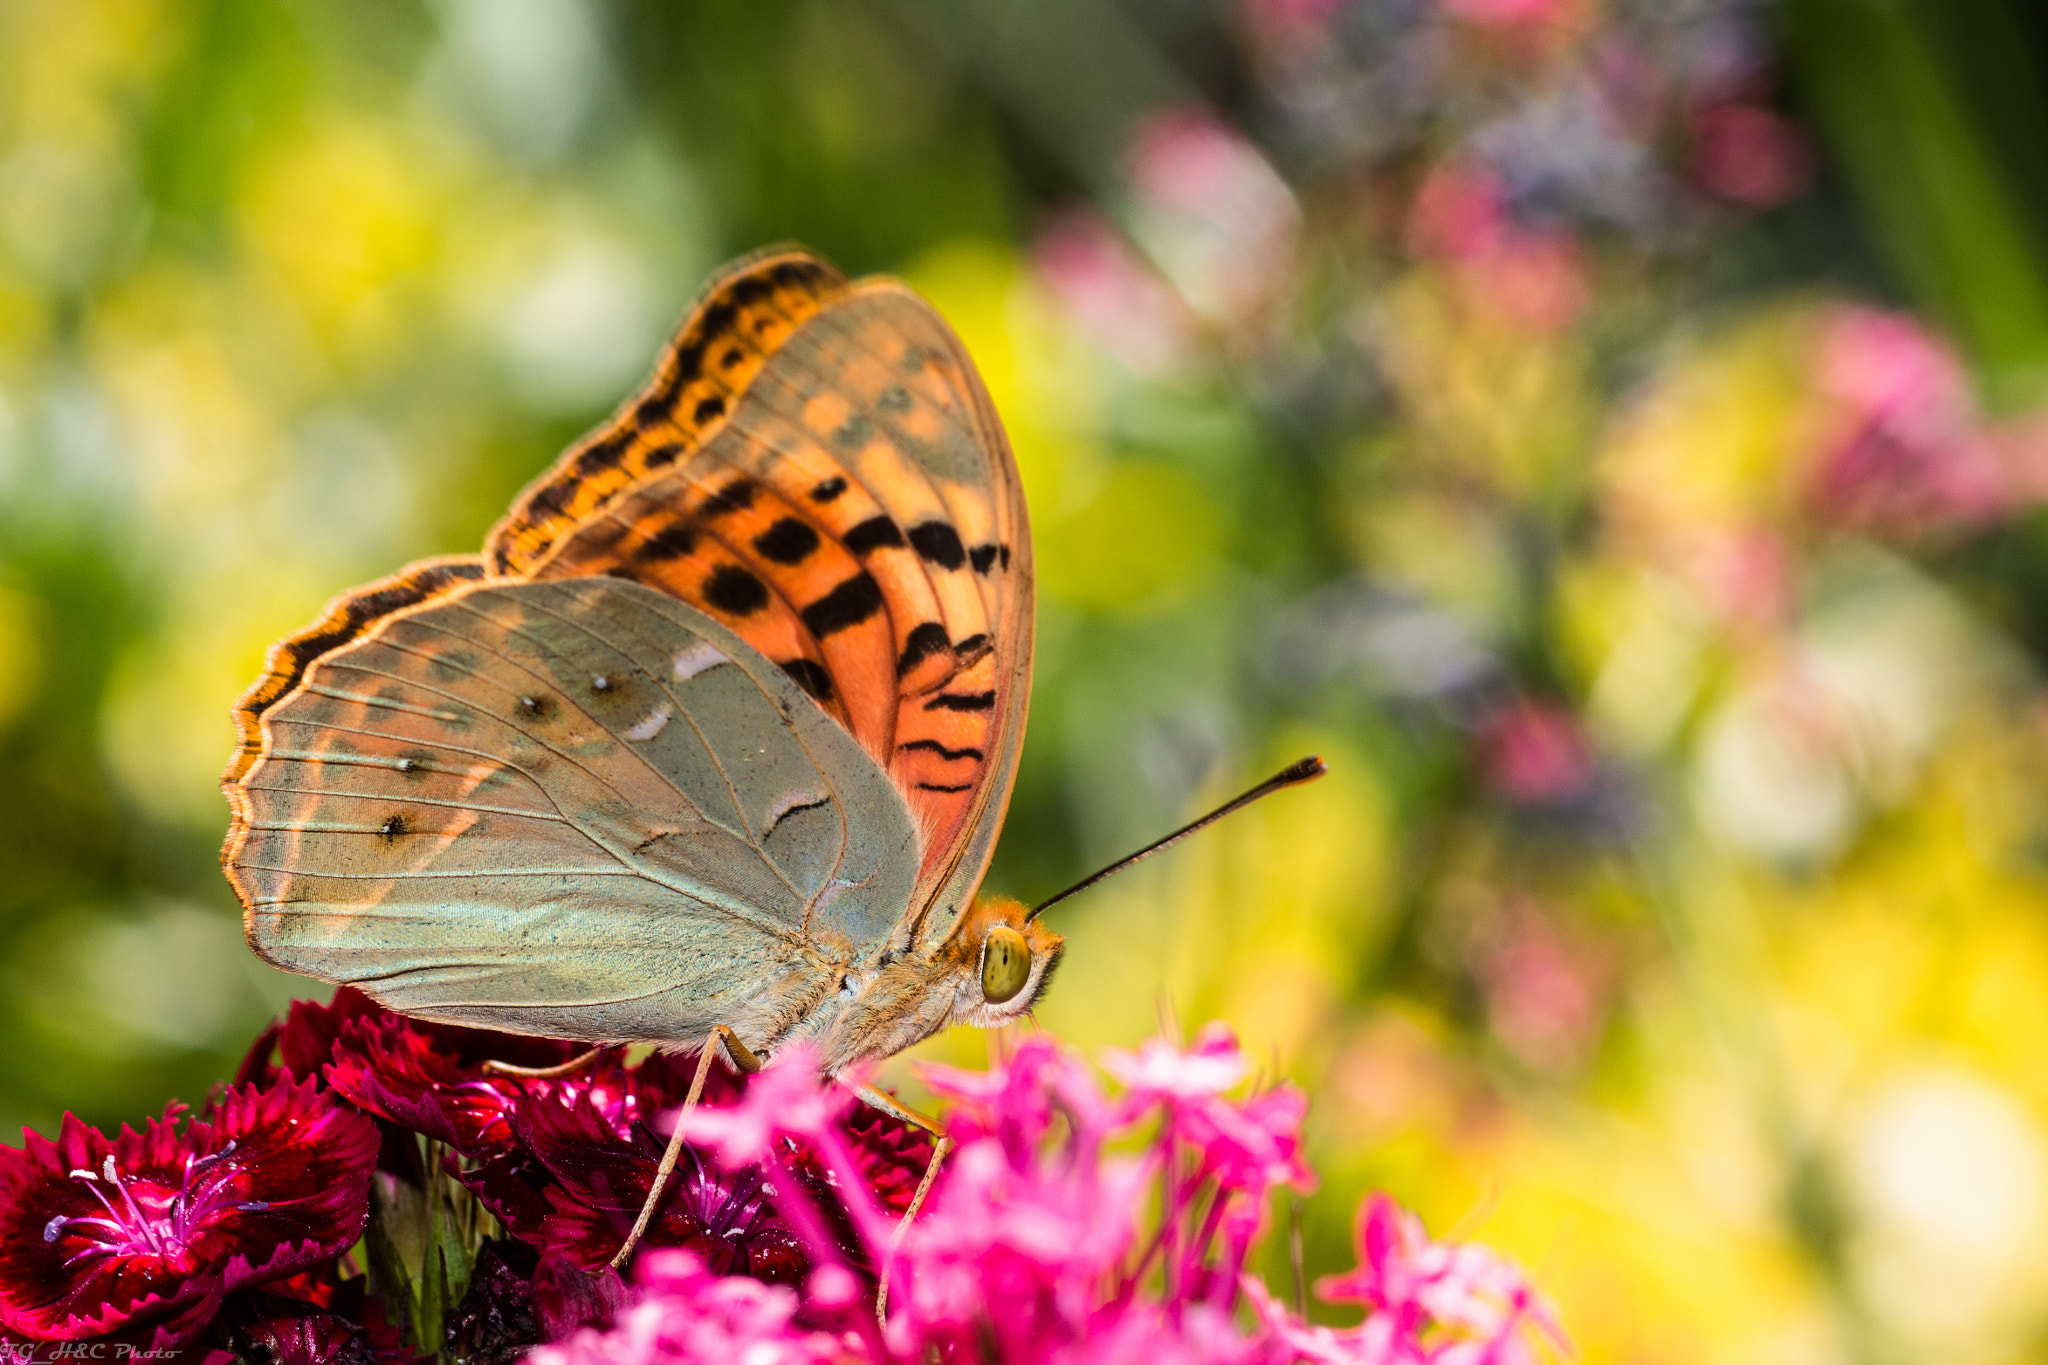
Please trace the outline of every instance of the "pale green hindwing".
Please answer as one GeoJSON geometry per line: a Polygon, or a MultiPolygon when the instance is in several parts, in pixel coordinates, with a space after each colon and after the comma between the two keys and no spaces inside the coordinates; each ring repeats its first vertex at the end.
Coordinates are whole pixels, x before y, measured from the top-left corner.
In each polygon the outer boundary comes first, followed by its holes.
{"type": "Polygon", "coordinates": [[[264,958],[286,969],[357,986],[404,1013],[525,1033],[599,1040],[695,1041],[723,1022],[756,1047],[829,1025],[845,971],[878,956],[913,895],[921,852],[907,805],[880,767],[780,669],[733,633],[683,602],[631,582],[580,578],[477,588],[394,617],[312,665],[295,692],[264,714],[264,754],[246,776],[251,828],[228,869],[247,899],[249,941],[264,958]]]}

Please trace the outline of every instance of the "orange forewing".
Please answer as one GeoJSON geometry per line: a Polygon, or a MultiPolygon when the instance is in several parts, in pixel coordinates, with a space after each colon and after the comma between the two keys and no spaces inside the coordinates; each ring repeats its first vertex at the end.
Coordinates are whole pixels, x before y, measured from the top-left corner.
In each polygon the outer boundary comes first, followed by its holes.
{"type": "Polygon", "coordinates": [[[708,287],[644,390],[530,487],[487,541],[484,558],[501,575],[540,578],[610,574],[655,586],[709,613],[785,669],[889,771],[921,825],[926,890],[951,871],[988,800],[1006,801],[1010,764],[994,762],[1021,730],[1022,710],[1006,694],[1028,670],[1030,611],[1028,539],[1020,487],[998,421],[963,348],[929,306],[891,280],[849,282],[806,252],[782,248],[733,265],[708,287]]]}

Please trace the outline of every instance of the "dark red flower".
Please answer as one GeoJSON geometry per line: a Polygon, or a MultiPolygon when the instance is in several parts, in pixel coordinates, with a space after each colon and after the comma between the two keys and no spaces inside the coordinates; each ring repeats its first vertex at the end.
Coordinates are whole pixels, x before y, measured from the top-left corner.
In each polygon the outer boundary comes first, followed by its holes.
{"type": "Polygon", "coordinates": [[[243,1359],[268,1357],[273,1365],[403,1365],[414,1360],[399,1330],[387,1324],[362,1292],[363,1281],[358,1277],[347,1285],[346,1305],[325,1306],[263,1291],[248,1292],[231,1300],[226,1316],[243,1359]],[[246,1350],[249,1345],[262,1347],[262,1354],[246,1350]]]}
{"type": "Polygon", "coordinates": [[[282,1068],[299,1078],[319,1078],[325,1065],[331,1060],[335,1043],[343,1027],[354,1020],[387,1016],[389,1012],[363,993],[349,987],[339,987],[328,1004],[296,999],[290,1006],[284,1019],[272,1022],[255,1040],[238,1069],[234,1085],[269,1084],[282,1068]]]}
{"type": "Polygon", "coordinates": [[[207,1114],[179,1129],[181,1106],[169,1106],[163,1119],[109,1139],[67,1113],[55,1142],[27,1132],[22,1149],[0,1147],[0,1329],[36,1340],[68,1341],[120,1334],[146,1336],[150,1350],[182,1347],[206,1327],[225,1294],[286,1276],[339,1255],[358,1238],[366,1221],[368,1181],[379,1143],[372,1121],[337,1104],[311,1081],[280,1080],[267,1088],[230,1089],[207,1114]]]}
{"type": "MultiPolygon", "coordinates": [[[[645,1201],[665,1144],[646,1122],[635,1122],[624,1134],[591,1089],[530,1096],[519,1105],[516,1125],[525,1144],[554,1180],[545,1192],[552,1209],[542,1228],[541,1246],[587,1270],[599,1270],[617,1253],[645,1201]]],[[[644,1238],[648,1246],[690,1247],[720,1274],[745,1274],[782,1283],[797,1283],[809,1266],[795,1237],[776,1215],[761,1172],[751,1167],[728,1173],[687,1147],[669,1182],[660,1207],[644,1238]]]]}
{"type": "Polygon", "coordinates": [[[506,1119],[525,1087],[518,1078],[486,1070],[483,1063],[493,1060],[544,1066],[569,1060],[579,1048],[573,1043],[421,1023],[388,1012],[348,1021],[340,1028],[324,1073],[329,1084],[360,1107],[451,1146],[466,1156],[479,1157],[504,1151],[513,1138],[506,1119]]]}
{"type": "Polygon", "coordinates": [[[865,1104],[857,1104],[848,1111],[842,1122],[858,1167],[881,1208],[897,1215],[906,1211],[930,1164],[935,1145],[931,1134],[865,1104]]]}
{"type": "Polygon", "coordinates": [[[466,1293],[447,1319],[446,1342],[450,1355],[468,1365],[507,1365],[543,1339],[535,1302],[534,1275],[539,1258],[531,1247],[514,1240],[486,1240],[479,1250],[466,1293]]]}

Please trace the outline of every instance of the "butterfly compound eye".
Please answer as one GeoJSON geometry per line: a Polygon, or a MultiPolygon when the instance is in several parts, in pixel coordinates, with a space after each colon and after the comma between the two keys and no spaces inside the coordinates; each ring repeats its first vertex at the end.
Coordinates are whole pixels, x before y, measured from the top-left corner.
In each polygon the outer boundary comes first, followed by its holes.
{"type": "Polygon", "coordinates": [[[1006,925],[998,925],[990,929],[984,941],[982,972],[982,984],[985,1001],[992,1004],[999,1004],[1014,998],[1028,981],[1030,973],[1030,956],[1023,937],[1018,931],[1006,925]]]}

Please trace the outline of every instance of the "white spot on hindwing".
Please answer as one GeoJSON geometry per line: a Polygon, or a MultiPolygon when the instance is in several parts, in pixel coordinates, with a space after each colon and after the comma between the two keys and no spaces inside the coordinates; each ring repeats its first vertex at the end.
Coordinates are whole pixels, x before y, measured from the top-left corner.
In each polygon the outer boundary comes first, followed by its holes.
{"type": "Polygon", "coordinates": [[[673,676],[678,681],[686,681],[709,669],[730,661],[727,656],[710,643],[701,641],[677,654],[673,663],[673,676]]]}
{"type": "Polygon", "coordinates": [[[630,740],[641,741],[649,740],[658,735],[672,715],[672,709],[668,703],[664,702],[655,707],[648,715],[623,733],[624,737],[630,740]]]}

